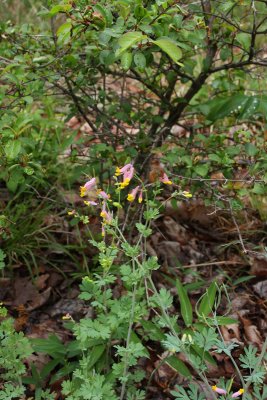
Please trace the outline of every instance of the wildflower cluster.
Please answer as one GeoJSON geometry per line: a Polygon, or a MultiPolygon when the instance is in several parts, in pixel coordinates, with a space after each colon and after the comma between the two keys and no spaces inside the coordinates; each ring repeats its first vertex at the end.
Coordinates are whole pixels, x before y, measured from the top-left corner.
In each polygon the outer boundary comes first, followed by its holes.
{"type": "MultiPolygon", "coordinates": [[[[100,205],[101,207],[100,217],[102,218],[102,236],[105,236],[105,226],[112,224],[113,216],[109,209],[108,202],[112,202],[113,205],[119,208],[121,207],[120,203],[112,201],[109,194],[108,194],[102,189],[97,190],[97,183],[96,178],[92,178],[80,187],[80,196],[82,197],[89,196],[95,191],[97,197],[97,201],[94,199],[84,200],[84,204],[88,206],[96,206],[100,205]]],[[[129,185],[131,181],[134,177],[135,170],[132,163],[128,163],[122,167],[117,167],[114,176],[117,182],[115,184],[117,187],[117,193],[118,193],[129,185]],[[122,179],[118,178],[122,176],[122,179]]],[[[137,198],[139,203],[142,203],[143,199],[143,191],[144,185],[139,184],[130,191],[127,196],[127,200],[131,203],[137,198]]],[[[164,171],[158,179],[162,183],[168,185],[172,185],[172,182],[164,171]]],[[[192,194],[188,192],[182,192],[181,195],[187,198],[192,197],[192,194]]],[[[74,210],[68,212],[68,215],[79,217],[76,211],[74,210]]],[[[89,222],[88,217],[80,217],[83,222],[87,223],[89,222]]]]}

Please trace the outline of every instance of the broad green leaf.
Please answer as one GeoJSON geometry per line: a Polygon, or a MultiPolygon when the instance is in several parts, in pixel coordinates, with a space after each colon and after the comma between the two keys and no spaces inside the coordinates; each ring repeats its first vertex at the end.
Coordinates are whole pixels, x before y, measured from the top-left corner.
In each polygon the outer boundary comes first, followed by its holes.
{"type": "Polygon", "coordinates": [[[249,97],[248,97],[246,102],[243,105],[239,112],[238,119],[245,119],[249,118],[255,114],[259,109],[260,102],[260,98],[256,96],[251,96],[249,97]]]}
{"type": "Polygon", "coordinates": [[[159,47],[177,64],[182,66],[183,65],[177,61],[182,58],[182,52],[180,49],[173,40],[167,37],[163,37],[153,42],[155,44],[159,47]]]}
{"type": "Polygon", "coordinates": [[[192,306],[191,304],[187,293],[180,281],[178,278],[176,281],[176,286],[180,302],[181,308],[181,314],[186,325],[186,326],[190,326],[192,323],[193,318],[192,311],[192,306]]]}
{"type": "Polygon", "coordinates": [[[261,183],[258,183],[256,182],[253,187],[252,192],[259,195],[262,195],[266,193],[266,185],[261,183]]]}
{"type": "Polygon", "coordinates": [[[11,140],[7,142],[4,149],[6,154],[7,158],[11,159],[15,159],[17,157],[21,150],[21,142],[18,140],[11,140]]]}
{"type": "Polygon", "coordinates": [[[250,45],[251,41],[251,35],[246,33],[241,32],[237,34],[236,37],[237,42],[244,48],[242,49],[249,50],[250,45]]]}
{"type": "Polygon", "coordinates": [[[195,172],[202,177],[206,177],[209,171],[209,164],[199,164],[195,166],[194,169],[195,172]]]}
{"type": "Polygon", "coordinates": [[[253,157],[257,154],[259,150],[258,149],[253,143],[246,143],[245,146],[245,150],[248,156],[253,157]]]}
{"type": "Polygon", "coordinates": [[[72,27],[72,23],[68,21],[68,22],[63,23],[58,29],[57,32],[58,42],[61,44],[66,44],[70,39],[71,31],[72,27]]]}
{"type": "Polygon", "coordinates": [[[143,53],[139,52],[137,52],[134,56],[134,62],[137,67],[141,69],[144,69],[146,66],[146,59],[143,53]]]}
{"type": "Polygon", "coordinates": [[[123,35],[119,38],[118,43],[120,47],[121,48],[117,50],[116,55],[117,56],[119,56],[125,51],[131,47],[135,44],[147,38],[147,36],[142,34],[142,32],[134,31],[136,32],[128,32],[123,35]]]}
{"type": "Polygon", "coordinates": [[[88,365],[87,366],[88,370],[92,368],[99,359],[105,350],[106,346],[104,345],[100,345],[93,347],[90,353],[90,360],[88,365]]]}
{"type": "Polygon", "coordinates": [[[133,58],[132,53],[128,52],[124,52],[121,57],[121,63],[123,70],[127,71],[131,67],[132,61],[133,58]]]}
{"type": "Polygon", "coordinates": [[[211,364],[216,366],[217,364],[213,357],[212,357],[208,351],[204,351],[203,353],[203,349],[196,345],[193,345],[192,348],[195,352],[196,353],[207,362],[209,362],[211,364]]]}
{"type": "Polygon", "coordinates": [[[229,325],[238,323],[238,320],[233,318],[221,316],[217,316],[213,318],[207,318],[207,322],[211,324],[214,324],[215,321],[217,325],[229,325]]]}
{"type": "Polygon", "coordinates": [[[56,5],[53,7],[52,8],[49,13],[50,16],[54,16],[59,13],[64,12],[71,10],[71,5],[69,4],[58,4],[60,5],[56,5]]]}
{"type": "Polygon", "coordinates": [[[172,355],[166,359],[166,363],[168,364],[182,375],[189,378],[192,376],[188,368],[183,361],[178,358],[174,355],[172,355]]]}
{"type": "Polygon", "coordinates": [[[202,317],[207,317],[211,312],[214,304],[217,291],[217,286],[216,282],[212,282],[210,286],[202,298],[201,302],[200,302],[198,310],[198,314],[202,317]]]}
{"type": "Polygon", "coordinates": [[[54,358],[61,358],[65,356],[66,351],[65,347],[59,338],[55,335],[51,335],[46,339],[32,339],[31,341],[34,351],[42,353],[46,353],[54,358]]]}
{"type": "Polygon", "coordinates": [[[238,115],[242,112],[243,114],[249,97],[243,94],[238,94],[230,97],[224,98],[218,98],[206,103],[205,106],[209,106],[207,117],[210,121],[215,121],[231,115],[238,115]]]}
{"type": "Polygon", "coordinates": [[[40,373],[40,378],[43,380],[51,373],[60,362],[60,360],[58,359],[54,359],[50,361],[49,361],[42,369],[40,373]]]}
{"type": "Polygon", "coordinates": [[[53,375],[50,381],[50,384],[52,384],[66,376],[71,374],[77,367],[78,369],[79,363],[77,362],[68,362],[64,367],[59,370],[54,374],[53,375]]]}
{"type": "Polygon", "coordinates": [[[9,178],[7,182],[7,186],[8,188],[11,192],[15,192],[17,189],[18,185],[23,183],[25,180],[25,179],[22,173],[22,170],[17,168],[11,172],[9,178]]]}
{"type": "Polygon", "coordinates": [[[107,26],[109,26],[111,25],[113,21],[113,17],[111,11],[106,7],[101,6],[100,4],[96,4],[94,7],[104,18],[107,26]]]}

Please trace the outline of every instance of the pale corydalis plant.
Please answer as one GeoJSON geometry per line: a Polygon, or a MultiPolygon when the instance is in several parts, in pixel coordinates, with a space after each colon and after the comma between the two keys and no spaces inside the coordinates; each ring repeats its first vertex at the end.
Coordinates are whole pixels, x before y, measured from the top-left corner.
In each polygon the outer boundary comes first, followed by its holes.
{"type": "MultiPolygon", "coordinates": [[[[109,202],[115,206],[120,206],[120,203],[114,202],[110,199],[110,195],[100,188],[96,193],[99,200],[99,203],[92,199],[83,201],[86,206],[96,206],[100,205],[101,207],[100,217],[102,218],[102,227],[101,231],[103,236],[105,236],[105,226],[111,224],[113,219],[113,214],[110,212],[108,204],[109,202]]],[[[124,189],[129,185],[131,181],[134,177],[135,171],[134,167],[132,163],[128,163],[122,167],[117,167],[115,173],[114,177],[117,181],[115,184],[117,187],[117,193],[124,189]],[[122,175],[122,181],[118,181],[118,178],[122,175]]],[[[139,179],[142,184],[142,186],[139,184],[129,192],[127,196],[127,200],[131,203],[137,198],[139,203],[142,203],[143,199],[143,190],[144,186],[143,182],[139,179]]],[[[84,185],[80,187],[80,196],[84,197],[89,195],[90,191],[97,188],[96,178],[94,177],[87,181],[84,185]]],[[[172,181],[171,181],[166,173],[164,171],[158,179],[160,182],[166,185],[172,185],[172,181]]],[[[180,194],[187,198],[192,197],[191,193],[185,191],[180,194]]],[[[75,210],[72,211],[67,214],[71,215],[78,216],[75,210]]]]}

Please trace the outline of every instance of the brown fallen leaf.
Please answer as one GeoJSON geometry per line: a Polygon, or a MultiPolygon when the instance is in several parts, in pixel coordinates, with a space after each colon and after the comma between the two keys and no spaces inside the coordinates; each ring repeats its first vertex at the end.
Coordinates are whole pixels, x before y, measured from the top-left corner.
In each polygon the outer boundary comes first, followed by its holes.
{"type": "Polygon", "coordinates": [[[177,373],[177,371],[176,371],[166,363],[162,363],[162,360],[170,353],[166,352],[161,355],[159,360],[157,360],[154,364],[156,371],[154,375],[154,379],[157,384],[158,385],[162,388],[167,389],[165,388],[169,387],[170,383],[174,377],[177,373]]]}
{"type": "Polygon", "coordinates": [[[267,280],[265,280],[260,282],[259,282],[255,284],[252,286],[254,290],[261,298],[266,299],[267,299],[267,280]]]}
{"type": "Polygon", "coordinates": [[[51,292],[51,288],[49,286],[44,292],[39,292],[37,288],[33,283],[31,279],[27,278],[18,277],[14,284],[14,296],[13,305],[15,306],[24,305],[27,311],[32,311],[42,306],[47,302],[50,297],[51,292]]]}
{"type": "Polygon", "coordinates": [[[260,349],[263,343],[263,340],[260,333],[258,329],[255,325],[251,323],[251,321],[247,319],[240,316],[241,321],[242,321],[246,338],[247,339],[249,343],[256,345],[257,345],[260,349]]]}
{"type": "Polygon", "coordinates": [[[262,257],[260,256],[255,257],[251,258],[251,265],[250,274],[258,277],[262,277],[267,278],[267,260],[265,254],[263,254],[262,257]]]}
{"type": "Polygon", "coordinates": [[[35,284],[38,290],[42,290],[45,289],[47,280],[49,279],[50,275],[48,274],[43,274],[41,275],[40,275],[36,278],[35,283],[35,284]]]}
{"type": "Polygon", "coordinates": [[[221,332],[225,341],[228,342],[232,342],[236,341],[237,342],[241,342],[241,338],[240,333],[239,326],[236,322],[235,324],[230,324],[226,326],[222,326],[221,328],[221,332]]]}

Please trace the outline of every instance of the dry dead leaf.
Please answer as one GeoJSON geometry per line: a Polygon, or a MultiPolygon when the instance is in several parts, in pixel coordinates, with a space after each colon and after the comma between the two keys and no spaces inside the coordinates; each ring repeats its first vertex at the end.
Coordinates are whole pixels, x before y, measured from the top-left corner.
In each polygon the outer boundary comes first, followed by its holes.
{"type": "Polygon", "coordinates": [[[35,284],[38,290],[42,290],[45,289],[47,280],[49,279],[50,275],[48,274],[43,274],[41,275],[40,275],[36,278],[35,283],[35,284]]]}
{"type": "Polygon", "coordinates": [[[249,342],[253,344],[258,346],[259,348],[262,346],[263,342],[263,340],[260,333],[258,329],[255,325],[251,323],[251,321],[245,318],[241,317],[240,318],[243,324],[245,335],[248,341],[249,342]]]}
{"type": "Polygon", "coordinates": [[[235,324],[230,324],[226,326],[222,326],[221,328],[221,332],[225,341],[228,342],[241,342],[241,337],[240,333],[239,326],[236,322],[235,324]]]}
{"type": "Polygon", "coordinates": [[[261,258],[260,256],[254,257],[251,259],[251,269],[250,271],[251,275],[254,275],[258,277],[262,277],[267,278],[267,260],[265,255],[263,253],[263,256],[261,258]]]}
{"type": "Polygon", "coordinates": [[[187,231],[183,226],[178,223],[172,218],[166,215],[163,219],[163,226],[164,224],[166,234],[170,239],[184,244],[188,242],[189,238],[188,232],[187,231]]]}
{"type": "Polygon", "coordinates": [[[47,302],[50,297],[51,292],[51,288],[49,286],[44,292],[39,292],[37,288],[29,278],[18,277],[14,284],[14,298],[13,305],[18,306],[23,304],[28,311],[32,311],[42,306],[47,302]]]}
{"type": "Polygon", "coordinates": [[[266,299],[267,299],[267,280],[265,280],[260,282],[259,282],[255,284],[252,286],[254,290],[261,298],[266,299]]]}
{"type": "Polygon", "coordinates": [[[155,368],[157,369],[154,375],[154,379],[157,384],[158,385],[162,388],[166,388],[165,389],[169,386],[171,381],[177,373],[177,371],[176,371],[166,363],[162,363],[162,360],[170,353],[166,352],[161,355],[159,360],[157,360],[154,364],[155,368]]]}

